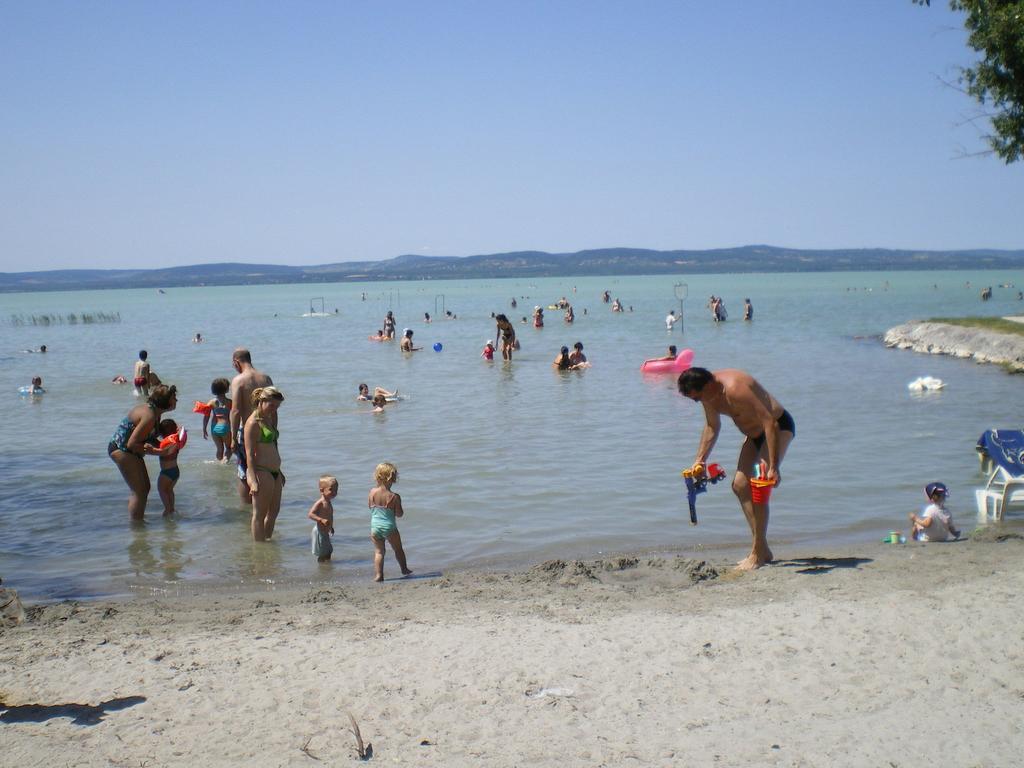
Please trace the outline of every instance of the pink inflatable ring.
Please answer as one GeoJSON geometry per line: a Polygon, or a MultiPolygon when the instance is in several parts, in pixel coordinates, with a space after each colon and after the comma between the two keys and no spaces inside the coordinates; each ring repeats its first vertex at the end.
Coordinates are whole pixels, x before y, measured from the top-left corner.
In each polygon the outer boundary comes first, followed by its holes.
{"type": "Polygon", "coordinates": [[[693,350],[689,349],[684,349],[679,353],[675,359],[650,359],[643,362],[640,369],[642,373],[660,374],[664,373],[679,374],[691,367],[694,354],[693,350]]]}

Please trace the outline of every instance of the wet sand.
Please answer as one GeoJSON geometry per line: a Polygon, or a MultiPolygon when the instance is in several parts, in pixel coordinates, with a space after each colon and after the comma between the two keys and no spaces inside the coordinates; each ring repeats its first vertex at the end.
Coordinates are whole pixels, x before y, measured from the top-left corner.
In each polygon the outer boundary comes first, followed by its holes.
{"type": "Polygon", "coordinates": [[[1019,764],[1024,722],[1024,538],[992,529],[969,541],[945,544],[871,545],[852,550],[791,552],[771,567],[740,575],[722,563],[673,558],[620,557],[597,561],[549,562],[515,574],[460,572],[413,580],[306,590],[29,607],[29,622],[0,632],[0,731],[3,765],[149,766],[200,765],[304,766],[348,764],[358,760],[347,712],[352,714],[373,751],[371,765],[478,766],[672,765],[867,766],[1007,766],[1019,764]]]}

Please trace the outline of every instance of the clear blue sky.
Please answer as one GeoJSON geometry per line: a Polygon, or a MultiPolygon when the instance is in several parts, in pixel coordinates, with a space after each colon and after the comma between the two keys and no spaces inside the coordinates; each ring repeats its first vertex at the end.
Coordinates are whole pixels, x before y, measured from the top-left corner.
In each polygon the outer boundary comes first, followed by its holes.
{"type": "Polygon", "coordinates": [[[572,251],[593,247],[704,248],[760,243],[795,247],[1024,248],[1024,163],[1006,167],[998,158],[961,156],[984,149],[981,127],[963,122],[978,110],[966,96],[939,82],[972,60],[960,18],[940,0],[923,9],[906,0],[802,1],[532,2],[11,2],[0,4],[0,271],[64,268],[156,267],[220,261],[308,264],[389,258],[404,253],[463,255],[525,249],[572,251]]]}

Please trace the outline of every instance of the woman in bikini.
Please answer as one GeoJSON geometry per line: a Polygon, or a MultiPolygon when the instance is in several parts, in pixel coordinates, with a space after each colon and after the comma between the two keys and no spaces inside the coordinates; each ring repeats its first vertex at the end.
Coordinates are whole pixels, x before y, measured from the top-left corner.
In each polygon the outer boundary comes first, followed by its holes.
{"type": "Polygon", "coordinates": [[[176,407],[176,387],[159,385],[153,388],[146,403],[135,405],[119,423],[108,445],[108,454],[117,466],[130,490],[128,505],[130,520],[143,520],[151,485],[144,459],[145,454],[154,454],[158,452],[157,427],[164,413],[176,407]]]}
{"type": "Polygon", "coordinates": [[[497,330],[500,335],[502,356],[504,360],[511,360],[516,337],[514,328],[504,314],[498,314],[495,318],[497,326],[497,330]]]}
{"type": "Polygon", "coordinates": [[[276,387],[268,386],[253,390],[251,398],[253,409],[244,426],[244,442],[247,462],[246,479],[252,498],[252,516],[251,529],[254,541],[265,541],[271,538],[280,508],[283,487],[285,483],[278,446],[278,409],[285,397],[276,387]]]}

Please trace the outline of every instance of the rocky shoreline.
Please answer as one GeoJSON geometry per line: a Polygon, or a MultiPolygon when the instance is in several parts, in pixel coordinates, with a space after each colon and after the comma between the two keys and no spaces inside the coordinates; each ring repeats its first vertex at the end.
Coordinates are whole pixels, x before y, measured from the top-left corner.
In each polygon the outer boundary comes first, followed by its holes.
{"type": "Polygon", "coordinates": [[[1024,337],[983,329],[940,323],[914,321],[890,328],[882,338],[887,347],[907,349],[922,353],[950,355],[961,358],[969,358],[981,363],[992,363],[1002,365],[1012,372],[1024,372],[1024,337]]]}

